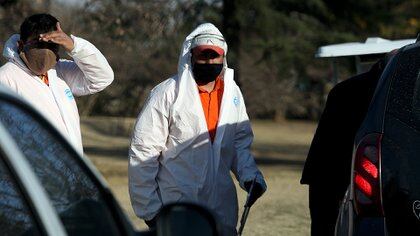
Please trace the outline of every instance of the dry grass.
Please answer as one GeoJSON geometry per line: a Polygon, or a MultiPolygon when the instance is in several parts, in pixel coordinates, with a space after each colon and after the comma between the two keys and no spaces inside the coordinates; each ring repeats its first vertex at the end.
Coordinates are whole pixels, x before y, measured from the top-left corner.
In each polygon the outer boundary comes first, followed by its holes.
{"type": "MultiPolygon", "coordinates": [[[[299,184],[301,170],[315,127],[314,123],[298,122],[276,123],[261,121],[252,121],[255,137],[253,149],[258,165],[265,176],[269,191],[252,207],[243,235],[309,235],[309,213],[307,203],[307,187],[299,184]]],[[[85,150],[90,158],[100,171],[104,175],[117,199],[135,226],[139,229],[146,229],[145,224],[135,216],[130,204],[127,185],[127,154],[130,132],[133,120],[129,119],[85,118],[82,122],[82,127],[85,150]],[[113,128],[109,128],[112,124],[113,128]]],[[[243,205],[246,193],[238,189],[239,204],[243,205]]],[[[242,214],[242,207],[238,215],[242,214]]]]}

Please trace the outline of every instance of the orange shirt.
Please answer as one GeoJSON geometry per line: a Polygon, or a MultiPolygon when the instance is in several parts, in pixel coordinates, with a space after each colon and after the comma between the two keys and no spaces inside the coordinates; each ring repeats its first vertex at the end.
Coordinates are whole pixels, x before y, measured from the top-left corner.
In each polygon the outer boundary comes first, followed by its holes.
{"type": "Polygon", "coordinates": [[[49,82],[48,75],[46,72],[44,75],[41,75],[39,76],[42,81],[48,86],[49,86],[49,82]]]}
{"type": "Polygon", "coordinates": [[[212,142],[213,142],[216,134],[217,126],[219,118],[220,109],[224,88],[224,84],[222,78],[217,78],[214,88],[210,93],[198,87],[201,101],[203,109],[207,124],[209,134],[212,142]]]}

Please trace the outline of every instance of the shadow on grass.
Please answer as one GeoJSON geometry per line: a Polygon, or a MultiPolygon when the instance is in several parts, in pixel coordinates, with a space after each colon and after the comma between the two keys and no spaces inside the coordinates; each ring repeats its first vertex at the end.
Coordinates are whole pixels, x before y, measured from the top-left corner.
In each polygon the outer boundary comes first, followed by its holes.
{"type": "Polygon", "coordinates": [[[260,166],[264,165],[271,166],[281,166],[298,168],[302,168],[305,162],[307,153],[309,148],[309,145],[293,144],[278,145],[268,144],[257,144],[253,145],[252,151],[255,157],[256,163],[260,166]]]}
{"type": "MultiPolygon", "coordinates": [[[[274,165],[279,166],[283,166],[300,168],[304,165],[308,148],[310,148],[306,145],[261,145],[257,144],[253,146],[252,151],[255,158],[257,164],[261,166],[263,165],[272,166],[274,165]]],[[[128,147],[115,147],[87,146],[83,149],[88,156],[92,155],[107,158],[128,159],[128,147]]]]}
{"type": "Polygon", "coordinates": [[[127,159],[128,157],[128,147],[109,147],[89,146],[85,146],[84,148],[84,152],[88,155],[92,155],[111,158],[127,159]]]}
{"type": "Polygon", "coordinates": [[[262,165],[270,165],[268,166],[276,165],[294,167],[303,167],[303,166],[305,162],[304,160],[287,160],[268,158],[260,157],[256,157],[255,160],[257,164],[257,165],[261,166],[262,165]]]}

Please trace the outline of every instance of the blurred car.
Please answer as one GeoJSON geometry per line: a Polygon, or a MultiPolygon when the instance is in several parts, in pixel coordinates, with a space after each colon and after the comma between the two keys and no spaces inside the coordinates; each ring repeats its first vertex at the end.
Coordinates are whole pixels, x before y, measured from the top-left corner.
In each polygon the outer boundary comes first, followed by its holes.
{"type": "Polygon", "coordinates": [[[181,203],[169,205],[164,207],[158,220],[156,231],[137,232],[119,206],[103,178],[86,157],[80,156],[61,134],[40,114],[31,106],[0,85],[0,235],[140,235],[196,235],[198,231],[202,235],[217,235],[218,226],[211,213],[202,207],[191,204],[181,203]]]}
{"type": "Polygon", "coordinates": [[[353,154],[351,183],[342,202],[336,227],[336,235],[420,235],[420,82],[420,43],[418,42],[401,48],[389,62],[382,75],[367,114],[356,136],[353,154]]]}

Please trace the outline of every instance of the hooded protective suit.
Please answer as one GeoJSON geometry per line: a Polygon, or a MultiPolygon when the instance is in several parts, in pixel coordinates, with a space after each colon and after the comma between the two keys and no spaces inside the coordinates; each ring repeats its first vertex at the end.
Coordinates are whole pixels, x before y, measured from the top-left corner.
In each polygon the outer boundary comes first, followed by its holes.
{"type": "Polygon", "coordinates": [[[214,211],[219,222],[223,224],[224,231],[226,235],[234,234],[238,216],[238,207],[235,187],[230,174],[230,170],[234,173],[242,188],[244,188],[244,182],[250,181],[256,176],[259,183],[266,188],[262,174],[257,167],[249,149],[254,139],[241,92],[233,79],[233,70],[228,68],[225,60],[224,67],[224,90],[215,140],[211,142],[196,83],[191,70],[191,42],[194,37],[201,34],[215,34],[223,37],[219,30],[212,24],[207,23],[199,26],[186,38],[180,55],[177,75],[164,81],[153,89],[136,122],[129,152],[129,188],[132,205],[137,216],[146,220],[150,220],[156,215],[163,204],[174,202],[194,202],[205,206],[214,211]]]}
{"type": "Polygon", "coordinates": [[[105,58],[97,48],[84,39],[73,36],[74,48],[69,54],[75,61],[63,60],[59,60],[55,66],[47,72],[48,74],[49,86],[42,82],[41,79],[31,72],[19,56],[17,45],[20,36],[16,34],[11,37],[4,46],[3,55],[9,61],[0,68],[0,83],[10,88],[23,97],[37,109],[66,137],[79,153],[83,154],[83,151],[80,128],[80,120],[75,100],[73,95],[80,96],[96,93],[107,87],[113,80],[114,76],[113,71],[105,58]]]}

